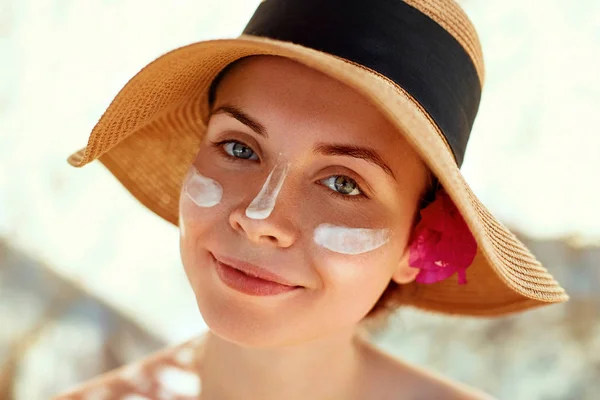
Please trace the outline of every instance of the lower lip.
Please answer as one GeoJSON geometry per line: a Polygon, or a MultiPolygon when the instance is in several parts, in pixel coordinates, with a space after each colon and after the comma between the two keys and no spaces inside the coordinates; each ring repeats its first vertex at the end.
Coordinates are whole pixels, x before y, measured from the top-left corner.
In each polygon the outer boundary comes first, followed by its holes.
{"type": "Polygon", "coordinates": [[[300,287],[294,286],[289,286],[251,276],[220,262],[213,258],[215,262],[218,275],[225,285],[237,291],[248,295],[259,296],[270,296],[288,292],[298,289],[300,287]]]}

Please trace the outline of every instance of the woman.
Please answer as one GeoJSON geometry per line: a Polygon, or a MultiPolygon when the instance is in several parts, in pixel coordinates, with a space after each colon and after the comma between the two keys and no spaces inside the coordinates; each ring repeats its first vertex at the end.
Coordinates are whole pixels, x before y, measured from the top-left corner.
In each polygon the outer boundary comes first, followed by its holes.
{"type": "Polygon", "coordinates": [[[484,208],[466,184],[459,170],[479,102],[483,77],[482,59],[476,33],[460,8],[450,0],[418,1],[264,0],[239,39],[197,43],[168,53],[141,70],[119,93],[91,134],[87,147],[69,158],[72,165],[83,166],[98,157],[135,197],[157,214],[180,227],[182,261],[209,333],[83,384],[59,399],[195,399],[483,399],[485,394],[401,362],[375,349],[359,332],[361,327],[387,317],[395,308],[406,305],[449,314],[495,316],[568,300],[566,294],[526,248],[484,208]]]}

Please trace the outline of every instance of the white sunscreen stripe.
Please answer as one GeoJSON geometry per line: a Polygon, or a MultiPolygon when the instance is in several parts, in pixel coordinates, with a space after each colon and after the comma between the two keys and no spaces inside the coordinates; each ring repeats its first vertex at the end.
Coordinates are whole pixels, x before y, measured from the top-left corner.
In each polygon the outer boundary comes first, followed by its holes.
{"type": "Polygon", "coordinates": [[[276,202],[277,197],[280,191],[286,176],[289,169],[289,164],[280,164],[278,163],[268,176],[261,190],[254,200],[250,203],[245,212],[248,218],[257,219],[267,219],[273,210],[276,202]]]}
{"type": "Polygon", "coordinates": [[[218,204],[221,200],[223,193],[223,188],[219,183],[212,179],[201,175],[193,166],[188,173],[185,181],[185,185],[184,189],[186,194],[190,200],[200,207],[212,207],[218,204]]]}
{"type": "Polygon", "coordinates": [[[380,247],[389,241],[389,230],[385,229],[374,229],[352,228],[345,227],[328,224],[321,224],[314,230],[314,241],[319,245],[332,251],[343,254],[359,254],[371,251],[380,247]]]}

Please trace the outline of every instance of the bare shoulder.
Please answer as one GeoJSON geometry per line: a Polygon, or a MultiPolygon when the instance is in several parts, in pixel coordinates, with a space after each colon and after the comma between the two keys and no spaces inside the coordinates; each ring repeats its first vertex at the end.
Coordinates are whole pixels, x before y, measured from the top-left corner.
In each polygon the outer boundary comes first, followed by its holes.
{"type": "Polygon", "coordinates": [[[77,386],[68,391],[53,398],[53,400],[119,399],[128,400],[143,400],[154,399],[156,395],[160,397],[185,396],[197,396],[200,391],[200,378],[198,374],[198,352],[202,342],[202,336],[189,341],[163,349],[140,360],[101,375],[77,386]]]}
{"type": "Polygon", "coordinates": [[[406,363],[372,346],[369,351],[371,382],[373,382],[370,391],[371,398],[377,398],[393,400],[403,399],[418,400],[440,399],[449,400],[495,400],[492,396],[480,390],[450,379],[434,372],[417,366],[406,363]]]}

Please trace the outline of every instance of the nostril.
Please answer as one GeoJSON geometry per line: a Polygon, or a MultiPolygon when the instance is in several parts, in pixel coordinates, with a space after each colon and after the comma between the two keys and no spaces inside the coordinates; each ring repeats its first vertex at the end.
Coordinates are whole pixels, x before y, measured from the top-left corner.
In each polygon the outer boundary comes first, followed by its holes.
{"type": "Polygon", "coordinates": [[[276,243],[278,241],[276,237],[271,235],[266,235],[265,237],[268,241],[272,243],[276,243]]]}
{"type": "Polygon", "coordinates": [[[236,221],[232,223],[234,230],[241,232],[244,232],[244,230],[241,224],[237,221],[236,221]]]}

